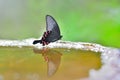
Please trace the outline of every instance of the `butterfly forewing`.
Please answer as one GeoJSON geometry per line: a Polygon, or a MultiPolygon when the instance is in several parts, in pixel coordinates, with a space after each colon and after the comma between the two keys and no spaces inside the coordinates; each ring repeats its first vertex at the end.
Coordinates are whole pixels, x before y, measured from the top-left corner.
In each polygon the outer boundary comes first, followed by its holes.
{"type": "Polygon", "coordinates": [[[49,31],[53,31],[51,30],[55,27],[58,27],[58,25],[54,18],[52,16],[48,15],[46,17],[46,30],[49,31]]]}
{"type": "Polygon", "coordinates": [[[47,31],[51,31],[49,35],[46,37],[46,41],[51,42],[53,42],[59,40],[61,38],[59,26],[58,25],[54,18],[48,15],[46,17],[46,25],[47,23],[46,28],[47,31]]]}

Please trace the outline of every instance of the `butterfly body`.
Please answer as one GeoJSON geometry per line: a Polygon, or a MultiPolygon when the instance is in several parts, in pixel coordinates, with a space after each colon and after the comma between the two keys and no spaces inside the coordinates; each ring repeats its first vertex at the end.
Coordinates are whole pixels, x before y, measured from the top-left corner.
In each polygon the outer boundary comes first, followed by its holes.
{"type": "Polygon", "coordinates": [[[38,44],[37,43],[43,44],[44,45],[42,46],[47,45],[51,42],[54,42],[62,38],[61,34],[60,36],[60,31],[59,27],[57,23],[53,17],[49,15],[47,15],[46,18],[46,32],[44,32],[43,37],[42,36],[41,40],[36,40],[32,43],[34,44],[38,44]]]}

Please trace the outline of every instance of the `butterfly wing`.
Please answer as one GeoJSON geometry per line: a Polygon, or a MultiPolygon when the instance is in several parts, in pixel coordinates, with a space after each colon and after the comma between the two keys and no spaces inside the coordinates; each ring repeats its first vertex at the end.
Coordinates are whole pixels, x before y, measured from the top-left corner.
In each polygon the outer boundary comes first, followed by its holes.
{"type": "Polygon", "coordinates": [[[50,31],[50,32],[46,38],[46,41],[51,42],[53,42],[58,40],[63,36],[60,35],[60,31],[59,27],[57,23],[53,17],[49,15],[47,15],[46,18],[46,30],[49,31],[50,31]]]}

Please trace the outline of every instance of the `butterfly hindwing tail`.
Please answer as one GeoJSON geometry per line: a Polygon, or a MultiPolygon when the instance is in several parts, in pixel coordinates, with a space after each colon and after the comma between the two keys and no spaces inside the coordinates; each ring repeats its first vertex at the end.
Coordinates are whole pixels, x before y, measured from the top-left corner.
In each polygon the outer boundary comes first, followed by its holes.
{"type": "Polygon", "coordinates": [[[42,41],[40,40],[37,40],[33,41],[33,44],[42,43],[42,41]]]}

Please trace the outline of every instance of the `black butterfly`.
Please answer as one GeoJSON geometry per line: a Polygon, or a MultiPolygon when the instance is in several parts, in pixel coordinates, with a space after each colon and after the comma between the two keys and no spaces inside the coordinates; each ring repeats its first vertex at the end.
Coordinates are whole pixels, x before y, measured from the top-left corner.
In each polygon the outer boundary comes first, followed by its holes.
{"type": "Polygon", "coordinates": [[[33,41],[33,44],[35,44],[39,43],[43,45],[44,47],[44,45],[48,45],[50,42],[54,42],[62,38],[61,34],[60,36],[60,31],[59,27],[57,23],[53,17],[49,15],[46,15],[46,33],[45,31],[41,40],[37,40],[33,41]]]}

